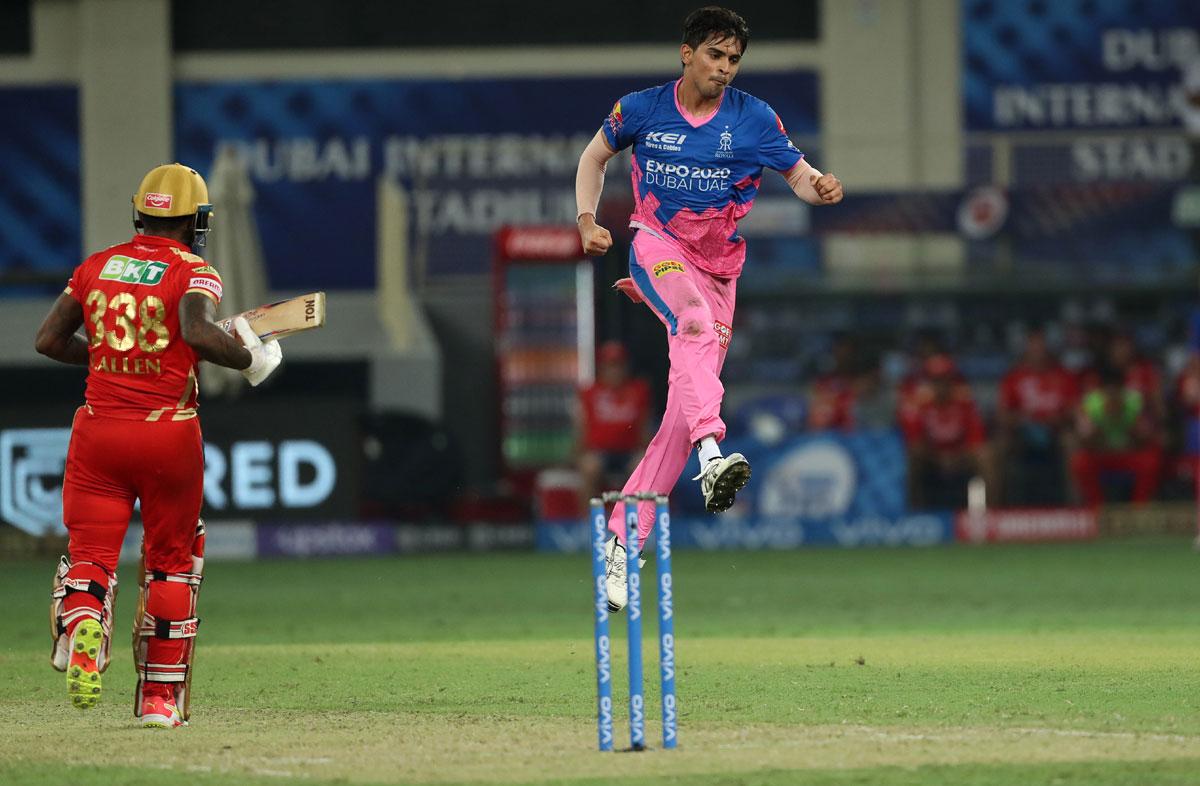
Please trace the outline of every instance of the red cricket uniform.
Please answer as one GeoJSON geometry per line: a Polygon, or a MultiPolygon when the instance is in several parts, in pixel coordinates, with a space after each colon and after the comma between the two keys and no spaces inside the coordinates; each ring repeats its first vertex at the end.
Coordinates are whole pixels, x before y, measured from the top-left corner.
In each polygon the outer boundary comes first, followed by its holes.
{"type": "Polygon", "coordinates": [[[851,375],[829,374],[815,380],[812,386],[808,415],[808,427],[813,430],[828,430],[832,429],[849,430],[854,428],[854,408],[856,397],[855,380],[851,375]]]}
{"type": "Polygon", "coordinates": [[[985,427],[974,401],[959,394],[942,403],[936,400],[928,401],[918,407],[913,420],[904,430],[906,438],[911,445],[924,445],[937,453],[951,453],[979,447],[986,441],[985,427]]]}
{"type": "Polygon", "coordinates": [[[200,292],[219,302],[223,291],[219,274],[184,244],[161,237],[140,235],[89,257],[76,268],[65,291],[82,305],[89,346],[86,404],[75,414],[64,482],[64,520],[70,534],[71,560],[93,562],[114,572],[135,500],[141,499],[147,570],[190,572],[203,488],[203,447],[196,412],[198,356],[180,337],[179,304],[185,292],[200,292]]]}
{"type": "Polygon", "coordinates": [[[999,401],[1001,408],[1017,415],[1028,421],[1045,425],[1053,425],[1059,423],[1072,412],[1078,397],[1078,386],[1074,375],[1057,365],[1039,370],[1020,365],[1007,372],[1001,383],[999,401]]]}
{"type": "Polygon", "coordinates": [[[582,406],[583,430],[583,444],[586,449],[610,453],[630,453],[642,449],[643,427],[649,414],[650,402],[650,388],[644,379],[630,379],[617,387],[597,383],[581,391],[580,398],[582,406]]]}

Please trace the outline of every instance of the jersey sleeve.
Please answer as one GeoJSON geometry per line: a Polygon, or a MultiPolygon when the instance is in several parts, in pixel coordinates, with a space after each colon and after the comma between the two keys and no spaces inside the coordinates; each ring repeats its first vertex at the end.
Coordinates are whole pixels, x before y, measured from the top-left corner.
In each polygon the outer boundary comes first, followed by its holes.
{"type": "Polygon", "coordinates": [[[631,93],[624,96],[613,105],[612,109],[602,125],[601,129],[607,142],[613,150],[620,151],[634,143],[640,123],[644,100],[636,93],[631,93]]]}
{"type": "Polygon", "coordinates": [[[71,297],[82,305],[84,302],[84,295],[82,290],[86,287],[83,278],[83,265],[81,264],[74,269],[62,293],[71,297]]]}
{"type": "Polygon", "coordinates": [[[222,280],[217,270],[205,261],[201,260],[197,262],[189,262],[186,271],[186,278],[183,293],[199,292],[213,299],[218,305],[221,301],[223,293],[222,280]]]}
{"type": "Polygon", "coordinates": [[[760,117],[762,128],[759,147],[759,165],[782,172],[786,172],[794,167],[803,158],[803,154],[791,143],[780,117],[765,103],[761,106],[760,117]]]}

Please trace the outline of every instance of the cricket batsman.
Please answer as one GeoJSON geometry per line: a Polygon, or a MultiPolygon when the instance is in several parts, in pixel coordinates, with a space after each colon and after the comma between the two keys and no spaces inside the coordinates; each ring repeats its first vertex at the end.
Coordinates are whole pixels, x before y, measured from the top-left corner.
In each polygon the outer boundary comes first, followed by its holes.
{"type": "Polygon", "coordinates": [[[204,526],[200,518],[204,468],[201,432],[197,417],[198,367],[200,359],[240,370],[254,386],[263,381],[282,361],[277,341],[261,342],[242,318],[236,322],[240,343],[213,323],[222,294],[221,276],[191,248],[203,245],[212,212],[205,182],[196,171],[177,163],[156,167],[145,176],[133,199],[135,234],[131,240],[91,255],[77,267],[37,332],[36,350],[57,361],[87,366],[85,404],[75,412],[65,471],[63,503],[70,555],[62,557],[54,578],[51,607],[52,666],[66,673],[70,703],[83,710],[96,706],[102,692],[101,676],[109,662],[118,558],[135,502],[140,500],[144,528],[143,561],[132,637],[137,680],[134,713],[146,727],[173,728],[188,721],[192,657],[198,626],[196,603],[203,570],[204,526]]]}
{"type": "MultiPolygon", "coordinates": [[[[767,103],[731,87],[750,39],[746,20],[731,10],[710,5],[692,12],[685,20],[680,53],[683,75],[677,80],[621,97],[581,156],[576,176],[577,220],[585,254],[602,255],[613,245],[610,233],[595,220],[607,162],[619,151],[632,146],[632,175],[635,205],[629,226],[635,230],[629,261],[630,276],[614,285],[637,302],[644,302],[666,327],[670,366],[668,396],[663,419],[643,458],[624,486],[624,492],[666,491],[674,487],[695,446],[699,456],[701,490],[708,512],[726,511],[752,474],[747,459],[737,452],[724,457],[719,445],[726,432],[719,411],[724,391],[719,376],[732,334],[736,284],[745,259],[745,240],[737,234],[737,222],[751,210],[765,166],[781,173],[798,197],[813,205],[837,204],[843,197],[841,182],[832,174],[818,172],[790,142],[782,122],[767,103]]],[[[610,609],[618,612],[626,603],[624,511],[619,503],[610,518],[607,586],[610,609]]],[[[654,521],[653,504],[644,502],[639,511],[639,550],[654,521]]]]}

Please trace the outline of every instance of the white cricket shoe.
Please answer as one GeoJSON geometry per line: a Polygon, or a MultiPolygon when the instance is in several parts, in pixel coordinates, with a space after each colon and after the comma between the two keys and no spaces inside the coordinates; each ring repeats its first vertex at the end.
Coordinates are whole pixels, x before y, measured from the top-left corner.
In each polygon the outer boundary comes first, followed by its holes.
{"type": "MultiPolygon", "coordinates": [[[[614,534],[607,542],[605,554],[606,562],[606,585],[608,601],[608,608],[611,614],[619,612],[627,605],[628,584],[625,547],[621,545],[614,534]]],[[[639,554],[638,567],[645,567],[646,561],[639,554]]]]}
{"type": "Polygon", "coordinates": [[[751,477],[751,468],[745,457],[739,453],[733,453],[728,456],[710,459],[699,475],[693,479],[700,481],[707,511],[713,513],[726,511],[733,505],[737,492],[743,488],[751,477]]]}
{"type": "Polygon", "coordinates": [[[627,603],[627,591],[626,550],[618,541],[615,534],[607,541],[605,554],[606,560],[606,583],[609,612],[614,613],[621,611],[627,603]]]}

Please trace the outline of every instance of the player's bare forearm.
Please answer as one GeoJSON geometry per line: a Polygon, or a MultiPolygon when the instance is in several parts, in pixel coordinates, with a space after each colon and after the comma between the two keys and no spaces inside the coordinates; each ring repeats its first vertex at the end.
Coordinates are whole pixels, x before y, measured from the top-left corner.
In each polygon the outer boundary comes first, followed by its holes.
{"type": "Polygon", "coordinates": [[[183,340],[203,359],[221,366],[241,370],[249,367],[252,360],[251,353],[236,339],[215,324],[215,302],[203,293],[193,292],[185,294],[181,300],[179,314],[183,340]]]}
{"type": "Polygon", "coordinates": [[[57,299],[38,330],[35,340],[36,351],[43,355],[63,363],[77,365],[86,365],[88,361],[88,348],[87,341],[76,333],[83,322],[83,311],[79,303],[64,292],[57,299]]]}
{"type": "Polygon", "coordinates": [[[609,231],[596,223],[595,216],[602,191],[607,161],[616,154],[608,145],[602,134],[599,130],[581,155],[576,174],[577,224],[581,237],[581,242],[585,254],[590,256],[604,254],[613,243],[609,231]]]}
{"type": "Polygon", "coordinates": [[[841,181],[831,173],[822,173],[803,160],[785,174],[786,180],[798,197],[810,204],[816,206],[836,204],[842,200],[843,196],[841,181]]]}

